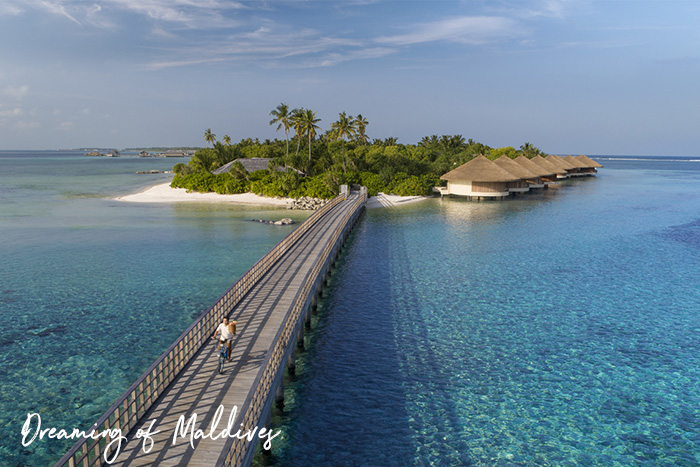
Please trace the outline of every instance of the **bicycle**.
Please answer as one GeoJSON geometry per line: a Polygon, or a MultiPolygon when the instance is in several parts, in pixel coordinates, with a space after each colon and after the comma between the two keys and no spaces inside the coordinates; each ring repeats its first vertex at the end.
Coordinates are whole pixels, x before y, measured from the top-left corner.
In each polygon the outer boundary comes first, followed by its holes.
{"type": "Polygon", "coordinates": [[[218,372],[219,374],[223,373],[224,365],[225,362],[228,357],[228,352],[226,342],[225,340],[220,340],[220,347],[218,367],[218,372]]]}

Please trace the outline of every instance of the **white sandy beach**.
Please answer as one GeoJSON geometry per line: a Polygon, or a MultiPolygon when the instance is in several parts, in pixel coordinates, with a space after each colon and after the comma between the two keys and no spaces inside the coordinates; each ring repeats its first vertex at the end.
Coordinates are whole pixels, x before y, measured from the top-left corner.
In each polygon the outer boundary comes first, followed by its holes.
{"type": "MultiPolygon", "coordinates": [[[[291,198],[272,198],[260,196],[250,193],[226,195],[211,193],[188,192],[182,188],[171,188],[169,182],[153,186],[141,192],[115,198],[119,201],[142,203],[201,202],[219,202],[237,204],[264,205],[285,207],[291,202],[291,198]]],[[[393,207],[426,199],[429,197],[421,196],[405,196],[387,195],[380,192],[377,196],[368,198],[367,208],[393,207]]]]}
{"type": "Polygon", "coordinates": [[[180,188],[170,188],[170,182],[165,183],[153,186],[141,192],[116,198],[116,200],[129,202],[144,203],[198,202],[218,202],[238,204],[250,204],[280,206],[287,206],[291,200],[287,198],[272,198],[260,196],[252,193],[236,194],[226,195],[214,193],[206,193],[192,192],[188,193],[186,189],[180,188]]]}

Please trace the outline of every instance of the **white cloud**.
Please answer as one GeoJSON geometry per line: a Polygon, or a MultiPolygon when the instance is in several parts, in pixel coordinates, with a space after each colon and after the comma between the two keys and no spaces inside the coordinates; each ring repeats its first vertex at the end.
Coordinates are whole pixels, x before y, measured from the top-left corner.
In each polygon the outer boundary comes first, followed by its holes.
{"type": "Polygon", "coordinates": [[[73,129],[75,125],[75,121],[63,121],[57,128],[58,130],[63,131],[68,131],[73,129]]]}
{"type": "Polygon", "coordinates": [[[5,97],[11,98],[16,100],[20,100],[27,94],[29,90],[29,86],[26,85],[16,86],[9,85],[3,89],[0,94],[5,97]]]}
{"type": "Polygon", "coordinates": [[[384,47],[376,47],[372,48],[353,50],[347,53],[329,53],[321,62],[316,65],[308,65],[311,66],[332,66],[342,62],[349,61],[380,58],[397,52],[396,49],[384,47]]]}
{"type": "Polygon", "coordinates": [[[7,110],[0,110],[0,118],[16,117],[21,115],[23,114],[23,110],[18,107],[13,108],[15,109],[7,110]]]}
{"type": "Polygon", "coordinates": [[[55,15],[62,16],[74,22],[79,25],[81,24],[74,16],[69,13],[64,5],[58,2],[54,2],[47,0],[40,0],[33,2],[36,8],[37,7],[47,12],[55,15]]]}
{"type": "Polygon", "coordinates": [[[37,122],[34,122],[18,121],[15,126],[17,129],[24,130],[29,130],[38,128],[41,125],[37,122]]]}
{"type": "Polygon", "coordinates": [[[408,45],[439,41],[448,41],[474,45],[482,44],[493,41],[523,35],[516,22],[510,18],[494,16],[463,16],[419,25],[411,27],[412,31],[408,33],[381,37],[376,40],[380,43],[399,45],[408,45]]]}
{"type": "Polygon", "coordinates": [[[247,8],[242,4],[237,2],[218,0],[112,0],[111,4],[123,10],[146,16],[153,20],[179,24],[191,29],[201,29],[232,26],[238,23],[224,15],[226,11],[247,8]]]}

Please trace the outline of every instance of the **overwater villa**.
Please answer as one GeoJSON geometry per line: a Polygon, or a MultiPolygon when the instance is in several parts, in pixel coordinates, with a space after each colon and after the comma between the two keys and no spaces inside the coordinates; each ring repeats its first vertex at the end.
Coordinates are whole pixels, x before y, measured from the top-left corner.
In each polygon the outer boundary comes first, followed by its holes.
{"type": "Polygon", "coordinates": [[[581,176],[580,172],[580,168],[578,164],[575,164],[565,158],[559,156],[551,155],[549,158],[555,159],[560,162],[567,171],[567,174],[569,178],[573,177],[577,177],[581,176]]]}
{"type": "Polygon", "coordinates": [[[514,161],[534,173],[539,177],[539,183],[530,184],[530,188],[544,188],[548,184],[556,181],[556,175],[553,171],[549,169],[545,169],[536,164],[529,159],[523,155],[519,155],[514,161]]]}
{"type": "Polygon", "coordinates": [[[514,175],[520,178],[520,180],[508,183],[507,187],[509,192],[513,193],[520,192],[528,192],[531,184],[535,185],[541,182],[539,176],[516,162],[506,155],[503,155],[493,161],[502,168],[514,175]]]}
{"type": "Polygon", "coordinates": [[[597,168],[601,168],[604,166],[584,155],[580,155],[573,158],[586,167],[582,167],[582,172],[588,176],[595,176],[597,173],[597,168]]]}
{"type": "Polygon", "coordinates": [[[569,171],[576,169],[572,165],[564,161],[557,156],[549,155],[544,158],[551,164],[559,169],[563,170],[563,173],[557,173],[557,179],[564,179],[569,178],[569,171]]]}
{"type": "Polygon", "coordinates": [[[447,190],[443,191],[443,194],[481,198],[502,198],[509,195],[508,183],[520,181],[520,178],[483,156],[480,155],[470,161],[443,175],[439,178],[447,181],[447,190]]]}
{"type": "Polygon", "coordinates": [[[572,173],[575,176],[586,176],[586,173],[584,173],[583,169],[587,168],[585,165],[574,157],[570,155],[563,157],[563,160],[569,163],[576,168],[576,171],[572,173]]]}
{"type": "Polygon", "coordinates": [[[547,170],[553,171],[556,176],[553,181],[562,178],[568,178],[567,171],[556,166],[541,156],[537,155],[530,159],[530,160],[544,169],[547,170]]]}

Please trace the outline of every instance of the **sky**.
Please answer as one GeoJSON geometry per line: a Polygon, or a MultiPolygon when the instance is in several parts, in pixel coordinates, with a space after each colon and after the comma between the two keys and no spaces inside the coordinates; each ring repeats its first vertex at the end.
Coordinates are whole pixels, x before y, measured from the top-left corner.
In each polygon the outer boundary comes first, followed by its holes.
{"type": "Polygon", "coordinates": [[[326,131],[342,111],[368,119],[367,134],[371,139],[393,137],[407,145],[429,135],[458,134],[495,147],[519,146],[528,141],[548,153],[604,155],[699,155],[700,143],[700,1],[583,0],[343,1],[113,0],[0,0],[0,149],[49,149],[91,147],[205,146],[203,135],[209,127],[219,140],[228,134],[234,142],[244,138],[285,138],[270,125],[270,112],[281,103],[314,110],[326,131]]]}

